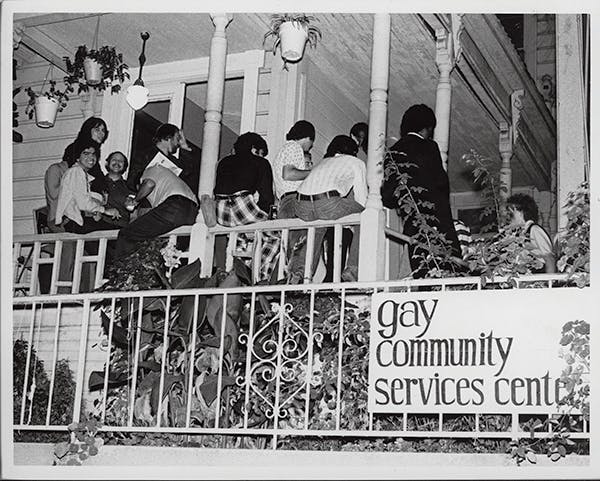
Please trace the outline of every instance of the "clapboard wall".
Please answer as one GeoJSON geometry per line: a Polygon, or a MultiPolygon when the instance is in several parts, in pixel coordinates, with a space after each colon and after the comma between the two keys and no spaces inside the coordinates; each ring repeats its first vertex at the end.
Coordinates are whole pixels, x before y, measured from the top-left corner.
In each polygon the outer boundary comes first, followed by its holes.
{"type": "MultiPolygon", "coordinates": [[[[312,152],[311,150],[313,162],[317,162],[322,159],[328,145],[335,136],[341,134],[348,135],[351,128],[356,122],[367,122],[368,114],[360,110],[336,85],[333,79],[328,77],[307,57],[304,61],[308,62],[306,85],[305,119],[309,121],[315,126],[316,137],[312,152]]],[[[364,95],[370,96],[367,90],[364,95]]]]}
{"type": "MultiPolygon", "coordinates": [[[[49,65],[46,61],[32,64],[20,65],[17,70],[17,79],[14,83],[15,87],[22,86],[21,92],[15,97],[19,114],[19,125],[16,130],[23,135],[23,143],[13,143],[13,235],[34,233],[33,210],[45,206],[44,183],[44,173],[51,164],[61,161],[64,148],[74,140],[85,118],[82,109],[85,105],[78,95],[72,95],[65,109],[58,113],[55,125],[50,128],[41,128],[36,126],[34,117],[31,121],[25,114],[28,97],[24,90],[30,86],[36,91],[40,90],[49,71],[49,65]]],[[[57,88],[63,88],[63,72],[54,67],[47,78],[57,80],[57,88]]],[[[94,115],[101,116],[102,94],[95,99],[94,115]]]]}

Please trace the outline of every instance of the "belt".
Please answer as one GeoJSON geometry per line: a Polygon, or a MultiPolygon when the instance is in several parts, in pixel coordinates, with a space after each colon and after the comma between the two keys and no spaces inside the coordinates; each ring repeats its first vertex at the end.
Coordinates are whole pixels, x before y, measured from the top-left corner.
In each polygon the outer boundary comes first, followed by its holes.
{"type": "Polygon", "coordinates": [[[215,194],[215,199],[226,199],[238,197],[248,195],[250,194],[250,192],[246,190],[242,190],[244,191],[240,191],[230,194],[215,194]]]}
{"type": "Polygon", "coordinates": [[[295,195],[298,193],[295,191],[290,191],[285,193],[279,198],[282,199],[287,196],[290,195],[295,195]]]}
{"type": "Polygon", "coordinates": [[[315,201],[335,197],[339,197],[340,193],[336,190],[332,190],[327,192],[309,195],[305,194],[297,193],[297,200],[302,200],[315,201]]]}

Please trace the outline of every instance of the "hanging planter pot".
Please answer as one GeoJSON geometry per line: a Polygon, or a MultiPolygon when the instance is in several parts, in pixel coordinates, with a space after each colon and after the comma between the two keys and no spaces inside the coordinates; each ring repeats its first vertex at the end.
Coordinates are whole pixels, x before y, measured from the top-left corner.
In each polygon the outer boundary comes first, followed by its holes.
{"type": "Polygon", "coordinates": [[[88,85],[98,85],[102,80],[102,68],[100,63],[96,60],[88,57],[84,59],[83,64],[85,75],[86,81],[88,85]]]}
{"type": "Polygon", "coordinates": [[[282,58],[287,61],[294,62],[299,61],[303,56],[305,46],[308,39],[308,32],[306,27],[298,22],[284,22],[281,26],[279,32],[281,52],[282,58]]]}
{"type": "Polygon", "coordinates": [[[66,107],[69,100],[69,94],[74,91],[68,84],[64,90],[60,90],[56,88],[56,81],[50,80],[45,89],[46,80],[40,92],[36,92],[30,87],[26,88],[25,91],[29,97],[26,109],[26,113],[31,120],[35,114],[36,120],[36,126],[43,128],[48,128],[53,127],[56,119],[57,113],[62,111],[66,107]]]}
{"type": "Polygon", "coordinates": [[[49,128],[54,125],[60,103],[55,99],[44,96],[40,96],[35,99],[35,114],[37,126],[44,128],[49,128]]]}
{"type": "Polygon", "coordinates": [[[284,14],[276,14],[271,16],[271,22],[269,31],[265,34],[263,44],[272,35],[275,39],[272,48],[274,55],[280,46],[282,59],[284,60],[284,69],[286,62],[297,62],[301,60],[304,54],[305,48],[307,41],[313,49],[321,38],[321,31],[310,22],[315,20],[315,18],[304,14],[284,14]]]}
{"type": "Polygon", "coordinates": [[[79,94],[88,92],[90,88],[99,91],[108,90],[112,95],[119,92],[124,81],[129,78],[128,67],[123,61],[122,53],[118,53],[114,47],[108,46],[102,46],[98,50],[94,49],[88,51],[87,46],[83,45],[78,47],[73,60],[68,57],[64,57],[66,66],[67,75],[64,79],[67,84],[74,88],[77,84],[77,93],[79,94]]]}

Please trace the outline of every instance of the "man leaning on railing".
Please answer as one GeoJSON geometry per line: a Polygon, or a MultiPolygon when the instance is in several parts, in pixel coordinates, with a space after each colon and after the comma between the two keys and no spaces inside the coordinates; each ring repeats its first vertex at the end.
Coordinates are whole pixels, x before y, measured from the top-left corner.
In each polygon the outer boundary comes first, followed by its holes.
{"type": "Polygon", "coordinates": [[[120,230],[118,235],[115,256],[120,257],[131,253],[139,242],[155,238],[176,228],[183,225],[192,225],[195,221],[198,210],[198,200],[190,188],[180,177],[182,169],[178,167],[172,159],[174,153],[180,148],[185,149],[189,148],[183,133],[179,128],[171,124],[162,124],[157,130],[153,139],[156,149],[156,153],[141,175],[141,184],[135,197],[126,201],[126,207],[135,209],[143,199],[148,199],[152,209],[120,230]]]}

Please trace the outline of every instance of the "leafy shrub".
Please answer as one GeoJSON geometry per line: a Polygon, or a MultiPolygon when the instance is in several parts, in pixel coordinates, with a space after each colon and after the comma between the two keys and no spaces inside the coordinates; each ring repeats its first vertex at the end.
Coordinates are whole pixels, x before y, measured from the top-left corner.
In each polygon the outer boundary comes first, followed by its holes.
{"type": "MultiPolygon", "coordinates": [[[[50,383],[44,364],[37,356],[36,350],[32,347],[30,359],[30,367],[26,397],[24,424],[37,425],[46,425],[50,383]]],[[[70,423],[74,407],[75,383],[68,360],[59,360],[56,365],[54,388],[50,416],[50,425],[64,425],[70,423]]],[[[25,380],[25,373],[28,345],[27,341],[17,340],[13,346],[13,422],[19,425],[23,400],[23,387],[25,380]]],[[[57,437],[57,433],[28,431],[30,432],[16,432],[14,441],[27,442],[47,442],[54,441],[57,437]]]]}

